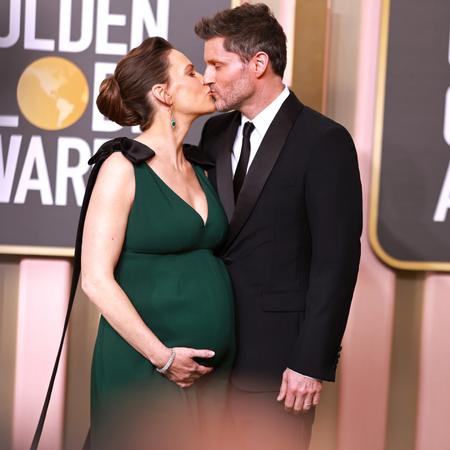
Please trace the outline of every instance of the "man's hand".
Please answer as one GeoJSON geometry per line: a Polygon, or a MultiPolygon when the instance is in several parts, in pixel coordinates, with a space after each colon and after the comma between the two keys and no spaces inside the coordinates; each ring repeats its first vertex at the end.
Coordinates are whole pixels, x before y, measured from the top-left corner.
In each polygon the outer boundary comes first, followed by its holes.
{"type": "Polygon", "coordinates": [[[287,412],[291,412],[295,415],[301,412],[305,413],[309,411],[312,406],[316,406],[319,403],[322,386],[322,382],[301,375],[287,368],[283,374],[282,382],[279,395],[276,400],[281,401],[285,400],[285,409],[287,412]]]}

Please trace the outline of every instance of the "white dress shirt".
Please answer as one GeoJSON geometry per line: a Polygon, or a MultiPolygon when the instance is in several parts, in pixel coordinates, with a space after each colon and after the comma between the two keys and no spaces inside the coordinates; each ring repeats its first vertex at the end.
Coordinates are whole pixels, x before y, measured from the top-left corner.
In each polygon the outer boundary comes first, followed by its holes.
{"type": "MultiPolygon", "coordinates": [[[[255,127],[250,137],[250,141],[251,149],[247,171],[251,164],[267,131],[276,115],[284,102],[286,100],[290,93],[287,87],[285,86],[281,94],[269,105],[262,111],[251,121],[255,127]]],[[[244,124],[250,120],[242,114],[241,124],[238,130],[233,147],[232,158],[232,168],[233,174],[235,173],[241,152],[242,146],[242,136],[244,124]]]]}

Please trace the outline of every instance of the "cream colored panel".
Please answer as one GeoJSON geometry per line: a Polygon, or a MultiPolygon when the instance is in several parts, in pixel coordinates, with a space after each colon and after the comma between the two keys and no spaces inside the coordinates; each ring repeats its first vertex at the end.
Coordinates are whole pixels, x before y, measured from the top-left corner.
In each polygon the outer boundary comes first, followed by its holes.
{"type": "MultiPolygon", "coordinates": [[[[13,450],[22,450],[30,447],[48,387],[61,336],[68,301],[71,265],[68,261],[44,259],[23,259],[20,264],[19,305],[18,316],[13,420],[13,450]]],[[[65,378],[65,352],[62,357],[41,441],[41,448],[48,450],[60,450],[62,446],[65,378]]]]}

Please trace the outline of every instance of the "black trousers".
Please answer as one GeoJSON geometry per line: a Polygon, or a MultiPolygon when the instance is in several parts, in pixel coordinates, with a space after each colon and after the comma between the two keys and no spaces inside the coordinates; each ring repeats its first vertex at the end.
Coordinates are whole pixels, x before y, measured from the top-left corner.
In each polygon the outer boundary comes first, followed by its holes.
{"type": "Polygon", "coordinates": [[[235,448],[241,450],[308,450],[310,444],[312,427],[315,415],[315,407],[308,412],[295,415],[284,410],[284,402],[277,402],[278,392],[249,392],[240,390],[230,383],[229,394],[229,404],[232,421],[234,428],[235,448]]]}

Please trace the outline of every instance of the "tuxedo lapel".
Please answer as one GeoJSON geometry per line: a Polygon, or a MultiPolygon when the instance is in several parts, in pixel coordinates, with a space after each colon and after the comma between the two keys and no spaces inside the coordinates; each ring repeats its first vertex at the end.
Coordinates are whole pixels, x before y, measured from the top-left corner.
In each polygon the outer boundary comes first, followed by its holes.
{"type": "Polygon", "coordinates": [[[227,215],[229,222],[233,215],[235,207],[232,169],[231,162],[231,155],[238,128],[239,128],[241,115],[237,112],[235,116],[220,142],[220,146],[217,152],[216,165],[217,189],[219,197],[227,215]]]}
{"type": "MultiPolygon", "coordinates": [[[[226,243],[223,250],[226,251],[239,233],[251,214],[266,182],[286,141],[292,127],[303,106],[292,92],[286,100],[275,117],[267,132],[249,169],[240,193],[230,221],[228,234],[226,243]]],[[[233,191],[230,174],[231,197],[233,195],[233,191]]],[[[227,159],[230,160],[230,154],[227,159]]]]}

